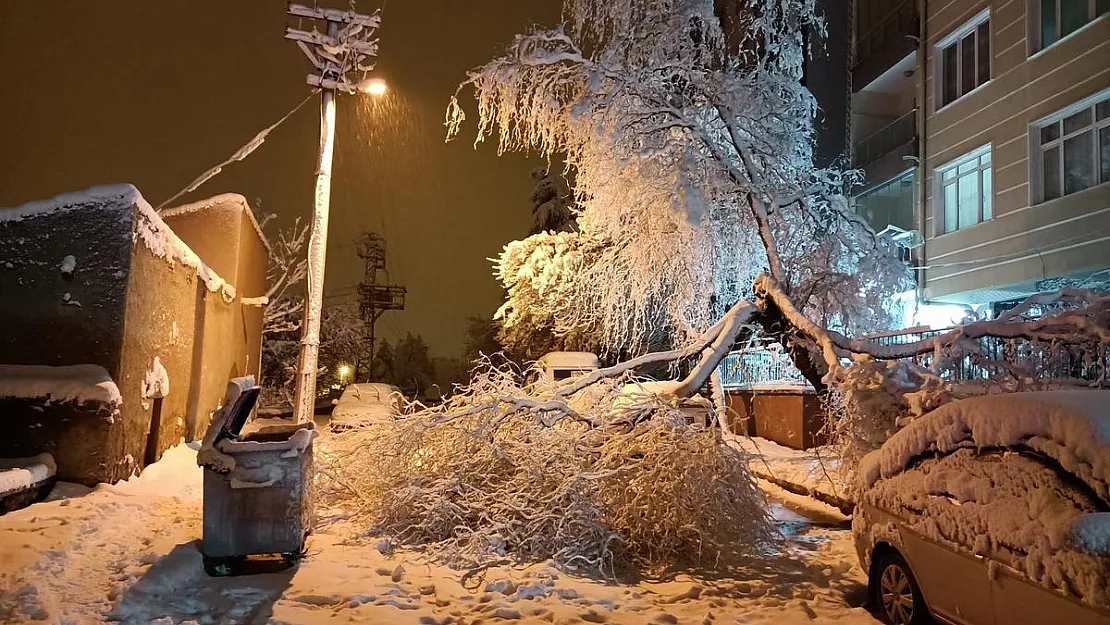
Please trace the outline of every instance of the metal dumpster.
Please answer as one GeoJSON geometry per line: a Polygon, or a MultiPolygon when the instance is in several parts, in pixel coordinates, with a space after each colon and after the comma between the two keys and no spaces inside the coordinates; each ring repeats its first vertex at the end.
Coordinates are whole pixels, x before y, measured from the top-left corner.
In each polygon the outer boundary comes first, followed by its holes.
{"type": "MultiPolygon", "coordinates": [[[[205,467],[203,490],[203,534],[202,549],[206,573],[216,576],[236,575],[256,569],[249,564],[257,555],[280,559],[283,568],[291,566],[304,551],[305,540],[313,525],[313,440],[317,434],[314,423],[288,424],[266,427],[240,437],[238,432],[244,422],[244,402],[230,399],[235,392],[229,384],[229,410],[222,415],[217,434],[207,436],[197,461],[205,467]]],[[[257,389],[237,389],[242,393],[257,393],[257,389]]]]}

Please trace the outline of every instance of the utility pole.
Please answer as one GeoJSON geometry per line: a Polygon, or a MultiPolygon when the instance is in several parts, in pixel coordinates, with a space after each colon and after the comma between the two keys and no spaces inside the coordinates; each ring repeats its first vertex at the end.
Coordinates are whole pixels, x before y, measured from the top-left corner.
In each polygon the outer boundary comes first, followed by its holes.
{"type": "MultiPolygon", "coordinates": [[[[364,260],[364,277],[358,288],[360,307],[360,314],[369,336],[366,357],[368,361],[366,380],[373,376],[373,368],[376,356],[375,349],[375,328],[376,322],[386,310],[404,310],[407,291],[404,286],[378,283],[378,272],[385,273],[386,247],[384,238],[374,232],[365,232],[356,242],[358,256],[364,260]]],[[[355,380],[360,380],[362,364],[361,360],[356,365],[355,380]]]]}
{"type": "Polygon", "coordinates": [[[376,31],[380,24],[380,15],[369,16],[337,9],[322,9],[291,4],[287,7],[290,16],[325,23],[325,33],[320,33],[315,27],[310,31],[286,28],[285,38],[295,41],[312,63],[316,72],[307,76],[307,83],[322,90],[320,144],[317,162],[314,209],[308,254],[308,277],[295,389],[294,416],[297,422],[307,422],[314,417],[327,238],[336,111],[335,102],[336,91],[347,93],[383,93],[384,83],[367,78],[377,54],[376,31]]]}

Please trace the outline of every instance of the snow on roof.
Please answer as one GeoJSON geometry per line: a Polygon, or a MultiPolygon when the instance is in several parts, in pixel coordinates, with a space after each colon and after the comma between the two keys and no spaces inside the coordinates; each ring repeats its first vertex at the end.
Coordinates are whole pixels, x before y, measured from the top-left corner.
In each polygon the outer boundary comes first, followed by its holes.
{"type": "Polygon", "coordinates": [[[162,219],[149,203],[139,195],[135,203],[139,217],[135,234],[154,255],[165,260],[171,264],[178,262],[195,270],[211,292],[220,292],[224,299],[230,303],[237,297],[235,288],[204,263],[195,252],[184,243],[162,219]]]}
{"type": "Polygon", "coordinates": [[[206,210],[223,205],[231,204],[238,205],[247,215],[256,233],[262,242],[268,253],[272,251],[270,245],[245,197],[239,194],[231,193],[223,193],[206,199],[161,210],[159,214],[164,217],[171,217],[206,210]]]}
{"type": "Polygon", "coordinates": [[[120,391],[105,369],[92,363],[64,366],[26,365],[0,365],[0,398],[41,399],[59,402],[73,402],[79,404],[94,402],[115,407],[122,403],[120,391]]]}
{"type": "Polygon", "coordinates": [[[1086,483],[1105,501],[1110,502],[1110,390],[1065,390],[980,396],[951,402],[915,420],[894,435],[878,450],[867,455],[861,462],[860,474],[864,487],[869,487],[882,478],[888,478],[901,473],[914,458],[931,451],[950,452],[969,443],[982,447],[1010,447],[1022,445],[1051,457],[1064,469],[1086,483]]]}
{"type": "Polygon", "coordinates": [[[9,208],[0,208],[0,221],[20,221],[27,218],[40,216],[56,212],[63,212],[79,208],[85,208],[92,204],[107,206],[128,206],[142,198],[137,189],[129,184],[114,184],[93,187],[84,191],[62,194],[52,198],[28,203],[21,206],[9,208]]]}
{"type": "Polygon", "coordinates": [[[598,358],[595,354],[587,352],[550,352],[539,359],[540,366],[571,367],[596,368],[599,364],[598,358]]]}
{"type": "Polygon", "coordinates": [[[167,225],[133,185],[127,184],[116,184],[93,187],[84,191],[63,194],[49,199],[28,203],[18,207],[0,209],[0,221],[18,221],[54,213],[92,207],[106,208],[113,207],[135,207],[138,218],[134,238],[139,238],[154,255],[172,264],[179,262],[194,269],[211,292],[220,292],[228,303],[236,298],[235,288],[206,265],[167,225]]]}

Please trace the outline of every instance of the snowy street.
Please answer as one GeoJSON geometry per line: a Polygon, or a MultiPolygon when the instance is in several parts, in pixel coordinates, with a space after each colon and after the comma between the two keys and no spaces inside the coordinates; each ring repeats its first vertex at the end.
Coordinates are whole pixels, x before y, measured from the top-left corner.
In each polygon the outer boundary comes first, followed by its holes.
{"type": "Polygon", "coordinates": [[[569,576],[541,564],[524,569],[495,568],[463,585],[459,573],[425,562],[414,553],[381,554],[372,540],[348,542],[357,529],[332,511],[318,510],[319,530],[309,541],[308,556],[296,568],[278,573],[216,579],[204,574],[198,545],[201,534],[201,473],[191,449],[178,445],[138,477],[111,487],[58,489],[71,497],[49,501],[0,517],[0,622],[6,623],[250,623],[470,623],[502,621],[572,623],[875,623],[861,606],[865,596],[864,577],[857,564],[848,525],[832,511],[768,485],[775,522],[786,539],[783,554],[735,568],[729,575],[694,579],[683,574],[669,581],[617,586],[569,576]]]}

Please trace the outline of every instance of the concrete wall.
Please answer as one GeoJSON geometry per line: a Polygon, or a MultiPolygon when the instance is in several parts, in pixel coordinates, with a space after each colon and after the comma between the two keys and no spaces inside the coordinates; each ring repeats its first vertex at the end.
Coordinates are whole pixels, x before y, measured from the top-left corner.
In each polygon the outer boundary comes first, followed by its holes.
{"type": "Polygon", "coordinates": [[[926,145],[925,172],[926,204],[924,208],[925,261],[932,268],[923,273],[926,298],[965,302],[990,301],[992,292],[1040,279],[1110,266],[1110,185],[1103,184],[1053,201],[1032,205],[1029,181],[1030,124],[1110,86],[1110,16],[1104,15],[1079,31],[1043,51],[1035,52],[1030,39],[1035,20],[1029,19],[1027,0],[960,1],[927,3],[927,56],[924,71],[918,72],[926,87],[925,126],[926,145]],[[935,169],[988,142],[992,146],[993,220],[947,234],[937,234],[937,213],[933,202],[935,169]],[[988,6],[991,10],[992,79],[975,91],[937,111],[935,107],[935,44],[988,6]]]}
{"type": "Polygon", "coordinates": [[[0,329],[0,363],[55,365],[88,363],[103,366],[113,377],[117,376],[123,327],[127,276],[131,260],[131,212],[129,206],[107,203],[91,203],[70,209],[59,210],[49,216],[28,216],[19,220],[4,219],[0,210],[0,329]],[[65,278],[59,268],[66,255],[75,255],[76,265],[70,280],[65,278]],[[63,301],[66,293],[70,293],[70,304],[63,301]]]}
{"type": "MultiPolygon", "coordinates": [[[[125,478],[183,438],[200,437],[222,399],[228,378],[257,372],[260,349],[261,308],[245,309],[224,290],[212,291],[196,270],[171,251],[191,254],[158,219],[132,187],[114,202],[87,202],[79,207],[17,219],[0,219],[0,320],[6,331],[0,335],[0,364],[97,364],[108,370],[123,396],[118,412],[107,414],[97,405],[78,406],[40,400],[0,399],[6,423],[14,425],[0,441],[0,456],[26,456],[47,450],[59,464],[58,478],[91,484],[125,478]],[[171,381],[165,398],[142,398],[143,383],[157,356],[171,381]],[[61,277],[58,268],[65,254],[75,255],[78,265],[71,282],[61,277]],[[145,243],[152,223],[167,244],[145,243]],[[62,291],[81,302],[81,307],[61,304],[62,291]]],[[[234,277],[243,280],[237,295],[260,296],[265,286],[266,244],[243,211],[244,206],[189,217],[193,240],[202,242],[228,275],[220,276],[236,287],[234,277]]]]}
{"type": "MultiPolygon", "coordinates": [[[[162,211],[163,219],[185,243],[205,261],[207,265],[235,286],[239,298],[256,298],[264,295],[267,287],[266,273],[269,256],[268,244],[262,234],[244,197],[236,194],[223,194],[198,202],[162,211]]],[[[243,342],[245,347],[234,355],[240,375],[259,375],[261,354],[262,308],[254,306],[234,306],[233,340],[243,342]]]]}

